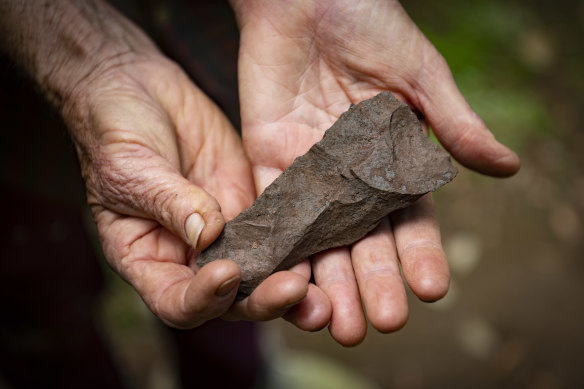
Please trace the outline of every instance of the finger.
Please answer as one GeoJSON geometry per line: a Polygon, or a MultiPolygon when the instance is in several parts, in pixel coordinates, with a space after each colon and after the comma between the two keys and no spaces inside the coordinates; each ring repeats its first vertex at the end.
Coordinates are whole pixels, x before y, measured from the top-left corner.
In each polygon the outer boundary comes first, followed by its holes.
{"type": "Polygon", "coordinates": [[[429,194],[422,197],[412,205],[404,209],[399,210],[391,214],[391,218],[398,253],[405,279],[412,290],[422,301],[434,301],[439,299],[447,293],[450,280],[448,264],[441,243],[439,230],[432,198],[429,194]]]}
{"type": "Polygon", "coordinates": [[[106,258],[114,270],[123,278],[132,285],[154,314],[167,324],[179,328],[192,328],[221,315],[232,305],[241,276],[240,267],[232,261],[221,260],[215,261],[200,269],[196,265],[192,250],[176,236],[153,220],[122,216],[107,210],[100,210],[95,217],[106,258]]]}
{"type": "Polygon", "coordinates": [[[332,309],[330,301],[327,295],[319,288],[313,284],[308,284],[309,288],[307,297],[291,308],[282,317],[303,331],[318,331],[325,327],[330,321],[332,313],[332,309]]]}
{"type": "Polygon", "coordinates": [[[187,90],[189,106],[186,110],[184,106],[167,106],[168,111],[179,111],[170,116],[177,118],[173,124],[180,140],[178,144],[181,157],[181,171],[189,181],[201,187],[216,199],[221,206],[221,211],[226,220],[231,220],[244,209],[250,206],[256,198],[254,182],[249,161],[242,147],[241,140],[227,119],[219,109],[210,99],[187,80],[182,83],[187,90]]]}
{"type": "Polygon", "coordinates": [[[176,328],[194,328],[213,318],[218,317],[228,310],[235,298],[237,289],[241,278],[239,267],[233,261],[219,260],[209,264],[196,273],[189,267],[171,262],[166,262],[150,259],[134,260],[128,270],[132,284],[151,310],[165,323],[176,328]]]}
{"type": "MultiPolygon", "coordinates": [[[[332,313],[332,309],[329,298],[322,290],[311,283],[308,284],[309,289],[306,297],[298,303],[293,305],[283,316],[283,318],[302,330],[309,331],[317,331],[325,327],[330,321],[332,313]]],[[[302,276],[308,283],[311,277],[311,269],[309,260],[304,260],[289,270],[302,276]]]]}
{"type": "MultiPolygon", "coordinates": [[[[94,103],[91,119],[94,129],[89,135],[96,138],[81,142],[78,148],[86,180],[89,202],[115,211],[120,214],[150,219],[158,222],[197,250],[203,250],[218,236],[225,223],[218,202],[205,190],[186,179],[180,170],[182,159],[194,163],[185,152],[181,157],[177,151],[177,128],[166,111],[161,110],[157,104],[168,103],[169,95],[156,102],[137,100],[133,88],[120,88],[104,92],[94,103]]],[[[205,144],[205,137],[201,134],[198,148],[205,144]]],[[[191,131],[200,134],[200,127],[189,127],[191,131]]],[[[185,101],[176,101],[177,105],[184,107],[185,101]]],[[[201,149],[190,151],[195,155],[201,149]]],[[[206,165],[201,160],[198,165],[206,165]]]]}
{"type": "MultiPolygon", "coordinates": [[[[227,260],[214,261],[214,266],[207,266],[196,273],[194,279],[190,282],[184,298],[185,313],[184,316],[187,319],[195,317],[199,318],[195,325],[196,326],[206,321],[220,316],[227,311],[232,304],[235,298],[237,290],[241,280],[240,268],[233,261],[227,260]]],[[[193,328],[192,324],[188,323],[190,328],[193,328]]]]}
{"type": "Polygon", "coordinates": [[[273,274],[265,280],[254,290],[250,296],[238,302],[222,317],[228,320],[240,320],[263,321],[275,319],[285,314],[287,310],[307,297],[309,287],[308,282],[303,276],[291,271],[282,271],[273,274]]]}
{"type": "MultiPolygon", "coordinates": [[[[283,316],[283,318],[304,331],[317,331],[325,327],[330,321],[332,313],[332,309],[330,301],[327,295],[319,288],[309,282],[309,289],[306,297],[297,304],[293,305],[283,316]]],[[[304,260],[288,270],[298,273],[308,281],[311,279],[311,266],[309,260],[304,260]]]]}
{"type": "Polygon", "coordinates": [[[382,332],[389,332],[397,330],[405,325],[408,317],[408,307],[406,293],[400,272],[395,244],[391,227],[388,219],[384,218],[378,227],[361,240],[351,246],[351,257],[362,300],[366,308],[367,316],[373,327],[382,332]]]}
{"type": "Polygon", "coordinates": [[[309,260],[308,259],[301,262],[289,269],[289,270],[294,272],[302,276],[308,281],[310,281],[311,275],[311,268],[309,260]]]}
{"type": "Polygon", "coordinates": [[[106,167],[100,168],[95,177],[89,177],[88,186],[88,200],[91,206],[103,206],[122,214],[155,220],[195,249],[200,251],[209,245],[220,233],[224,224],[224,219],[218,202],[203,189],[191,183],[186,179],[164,159],[145,147],[123,144],[118,146],[114,152],[104,155],[106,167]]]}
{"type": "Polygon", "coordinates": [[[438,139],[455,158],[465,166],[484,174],[503,177],[513,175],[519,170],[520,160],[515,153],[497,141],[477,114],[473,111],[464,98],[456,85],[446,61],[428,42],[428,49],[431,53],[427,55],[421,72],[417,76],[414,84],[421,110],[435,133],[438,139]]]}
{"type": "Polygon", "coordinates": [[[346,248],[338,248],[325,251],[314,256],[311,260],[315,283],[329,297],[332,308],[332,314],[328,330],[336,341],[345,346],[353,346],[358,344],[364,339],[366,332],[366,322],[362,308],[357,284],[351,263],[349,252],[346,248]]]}

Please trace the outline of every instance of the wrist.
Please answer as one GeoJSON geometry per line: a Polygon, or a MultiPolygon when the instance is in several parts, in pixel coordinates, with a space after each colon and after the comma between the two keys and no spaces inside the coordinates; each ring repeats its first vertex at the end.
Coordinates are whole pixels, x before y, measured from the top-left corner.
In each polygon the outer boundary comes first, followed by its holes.
{"type": "Polygon", "coordinates": [[[105,2],[99,0],[91,2],[87,1],[81,1],[77,2],[73,0],[74,6],[64,10],[63,20],[59,31],[62,35],[62,39],[57,43],[58,49],[51,63],[52,67],[43,69],[46,78],[36,76],[37,81],[44,90],[47,97],[59,110],[64,111],[71,102],[80,97],[89,84],[110,69],[119,68],[125,63],[136,61],[136,57],[143,57],[155,54],[159,55],[157,48],[141,30],[105,2]]]}
{"type": "Polygon", "coordinates": [[[138,28],[102,0],[42,0],[42,4],[35,2],[22,2],[15,0],[0,3],[0,33],[0,43],[8,54],[36,83],[45,96],[60,112],[66,100],[71,98],[78,86],[95,73],[112,66],[135,53],[157,52],[156,47],[138,28]]]}

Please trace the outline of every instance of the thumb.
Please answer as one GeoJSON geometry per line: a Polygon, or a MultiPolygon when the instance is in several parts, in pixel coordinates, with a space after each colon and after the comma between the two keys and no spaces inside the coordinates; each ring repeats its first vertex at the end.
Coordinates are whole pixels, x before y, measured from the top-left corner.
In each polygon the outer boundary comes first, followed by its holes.
{"type": "MultiPolygon", "coordinates": [[[[159,290],[164,290],[152,305],[153,311],[167,324],[173,327],[185,329],[197,327],[205,322],[220,316],[230,308],[234,301],[241,278],[241,271],[237,264],[229,260],[217,260],[200,269],[194,276],[186,278],[166,288],[146,290],[144,295],[156,295],[159,290]]],[[[156,269],[158,276],[165,270],[159,262],[150,265],[162,268],[156,269]]],[[[173,272],[179,272],[176,267],[172,267],[173,272]]],[[[166,265],[169,274],[171,266],[166,265]]],[[[156,279],[152,282],[157,287],[156,279]]]]}
{"type": "Polygon", "coordinates": [[[195,185],[182,176],[168,161],[148,149],[138,146],[137,150],[128,149],[109,157],[107,163],[101,165],[106,167],[98,168],[96,174],[90,174],[87,181],[89,205],[101,206],[120,214],[155,220],[176,236],[200,252],[218,237],[223,228],[225,222],[219,205],[215,198],[200,187],[195,185]]]}
{"type": "Polygon", "coordinates": [[[428,41],[432,54],[428,55],[415,88],[422,112],[441,143],[463,165],[478,172],[492,176],[502,177],[511,176],[519,170],[520,161],[517,155],[507,147],[498,142],[480,118],[471,108],[464,98],[456,85],[446,61],[428,41]]]}

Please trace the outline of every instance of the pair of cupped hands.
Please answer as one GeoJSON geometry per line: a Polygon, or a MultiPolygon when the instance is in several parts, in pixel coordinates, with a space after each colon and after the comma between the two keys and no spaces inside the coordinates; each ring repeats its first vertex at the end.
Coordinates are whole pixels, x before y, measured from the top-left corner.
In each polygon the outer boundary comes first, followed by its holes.
{"type": "Polygon", "coordinates": [[[195,86],[177,65],[163,56],[140,30],[127,21],[122,26],[137,38],[133,49],[106,58],[73,90],[65,109],[86,182],[88,197],[106,257],[112,268],[134,287],[152,311],[164,322],[178,328],[193,328],[213,318],[261,321],[282,317],[302,330],[313,331],[328,326],[333,339],[344,345],[355,345],[364,339],[368,320],[379,332],[392,332],[405,324],[408,314],[406,291],[400,273],[400,263],[406,283],[421,300],[434,301],[446,295],[450,275],[431,198],[428,194],[410,207],[393,213],[366,237],[351,246],[320,253],[289,270],[272,274],[245,300],[234,302],[240,278],[240,267],[228,259],[215,261],[199,269],[196,256],[218,237],[226,221],[245,209],[296,157],[306,152],[349,106],[387,90],[407,103],[427,121],[444,147],[463,165],[491,176],[509,176],[519,169],[519,157],[498,142],[460,94],[444,59],[411,20],[397,1],[300,1],[286,2],[233,0],[232,4],[240,27],[239,81],[243,144],[220,109],[195,86]]]}

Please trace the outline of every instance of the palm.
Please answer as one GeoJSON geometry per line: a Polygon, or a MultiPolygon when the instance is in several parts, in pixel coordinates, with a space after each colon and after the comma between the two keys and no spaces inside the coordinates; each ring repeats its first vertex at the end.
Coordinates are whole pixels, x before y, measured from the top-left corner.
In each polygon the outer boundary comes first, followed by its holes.
{"type": "Polygon", "coordinates": [[[404,100],[415,110],[423,114],[442,143],[461,163],[486,174],[504,176],[512,174],[518,169],[519,161],[513,153],[495,141],[480,119],[472,111],[456,87],[445,61],[410,19],[397,1],[343,1],[305,1],[293,5],[279,4],[275,5],[260,1],[234,3],[241,11],[242,44],[240,57],[244,135],[244,142],[253,145],[247,148],[254,166],[262,166],[272,159],[252,146],[265,136],[288,151],[294,147],[305,151],[306,147],[300,140],[309,135],[298,136],[298,126],[305,126],[311,133],[315,129],[322,131],[352,103],[356,103],[384,90],[388,90],[404,100]],[[269,132],[283,128],[290,132],[280,138],[269,132]]]}
{"type": "Polygon", "coordinates": [[[337,2],[332,2],[328,9],[321,10],[319,14],[286,15],[285,22],[276,17],[266,17],[244,26],[242,33],[241,60],[242,105],[244,133],[244,142],[254,169],[256,184],[260,190],[272,181],[276,173],[289,165],[295,157],[307,151],[309,147],[321,138],[323,133],[349,106],[384,90],[400,91],[398,86],[373,76],[375,69],[357,63],[356,59],[363,56],[359,51],[361,41],[344,39],[343,43],[350,47],[342,50],[335,44],[346,32],[326,27],[328,13],[343,19],[334,21],[348,30],[353,30],[361,25],[360,18],[369,18],[373,15],[370,9],[358,7],[361,11],[339,15],[335,7],[341,8],[337,2]],[[292,20],[296,17],[303,20],[292,20]]]}

